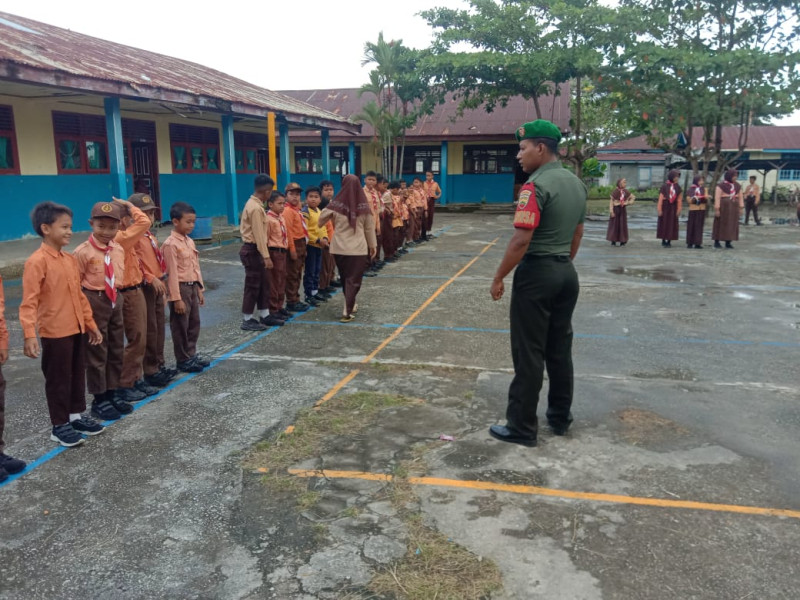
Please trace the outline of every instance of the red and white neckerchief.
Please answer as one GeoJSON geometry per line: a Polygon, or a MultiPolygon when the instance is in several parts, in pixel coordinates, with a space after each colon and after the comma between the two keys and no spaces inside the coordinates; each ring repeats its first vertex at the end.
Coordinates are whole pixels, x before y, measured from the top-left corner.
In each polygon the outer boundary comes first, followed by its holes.
{"type": "Polygon", "coordinates": [[[304,238],[307,243],[309,239],[309,233],[307,224],[306,220],[303,215],[301,209],[297,208],[290,204],[285,205],[299,214],[301,222],[303,226],[304,234],[304,238]]]}
{"type": "Polygon", "coordinates": [[[282,242],[284,247],[288,247],[288,236],[287,231],[284,220],[278,214],[274,212],[270,209],[267,213],[267,216],[272,218],[278,221],[280,227],[282,238],[282,242]]]}
{"type": "Polygon", "coordinates": [[[676,187],[678,187],[673,183],[670,184],[669,195],[669,202],[674,204],[677,198],[677,191],[676,187]]]}
{"type": "Polygon", "coordinates": [[[725,191],[726,195],[732,198],[735,196],[736,192],[736,188],[734,183],[732,182],[726,181],[722,184],[728,186],[727,190],[725,191]]]}
{"type": "Polygon", "coordinates": [[[109,243],[104,249],[95,241],[93,233],[89,237],[90,244],[96,249],[104,253],[104,271],[105,293],[111,302],[112,308],[116,306],[117,292],[115,285],[115,277],[113,264],[111,258],[111,252],[113,248],[109,243]]]}
{"type": "Polygon", "coordinates": [[[150,241],[161,270],[163,275],[167,273],[167,266],[163,255],[158,246],[157,238],[148,230],[144,234],[146,238],[150,241]]]}

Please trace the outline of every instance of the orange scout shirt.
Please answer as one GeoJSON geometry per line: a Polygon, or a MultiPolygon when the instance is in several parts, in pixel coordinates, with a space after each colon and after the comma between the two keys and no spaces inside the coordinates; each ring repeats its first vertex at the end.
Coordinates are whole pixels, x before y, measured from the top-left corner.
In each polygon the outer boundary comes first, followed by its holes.
{"type": "Polygon", "coordinates": [[[153,279],[161,279],[165,274],[157,257],[151,241],[146,235],[142,235],[137,241],[135,247],[136,255],[140,260],[140,265],[143,275],[143,279],[148,284],[152,284],[153,279]]]}
{"type": "Polygon", "coordinates": [[[295,240],[303,239],[307,241],[306,228],[305,230],[303,216],[301,215],[300,208],[296,208],[287,202],[285,205],[285,209],[282,215],[286,224],[288,235],[290,239],[295,240]]]}
{"type": "Polygon", "coordinates": [[[44,243],[26,261],[23,274],[23,296],[19,311],[19,317],[25,339],[36,337],[37,333],[42,337],[51,338],[61,338],[85,332],[89,329],[97,329],[89,303],[80,288],[80,275],[76,258],[70,254],[56,249],[44,243]]]}
{"type": "Polygon", "coordinates": [[[438,183],[435,181],[428,182],[427,180],[423,182],[423,187],[425,194],[427,198],[435,198],[437,193],[441,191],[438,183]]]}
{"type": "MultiPolygon", "coordinates": [[[[97,245],[101,246],[102,250],[98,250],[87,240],[81,244],[74,250],[73,255],[76,259],[81,277],[81,286],[89,290],[101,291],[105,290],[105,248],[96,240],[97,245]]],[[[112,240],[109,245],[111,249],[111,260],[114,271],[115,287],[118,289],[123,287],[122,281],[124,272],[125,256],[123,248],[112,240]]]]}
{"type": "Polygon", "coordinates": [[[283,248],[291,251],[295,250],[294,240],[289,234],[283,214],[278,214],[268,210],[267,217],[267,226],[268,246],[274,248],[283,248]]]}
{"type": "Polygon", "coordinates": [[[150,220],[144,212],[134,206],[129,206],[134,221],[127,229],[118,231],[115,237],[114,242],[123,248],[125,255],[125,266],[124,273],[115,273],[115,279],[121,283],[121,288],[136,286],[142,283],[143,275],[139,262],[139,257],[136,250],[137,243],[150,226],[150,220]]]}
{"type": "Polygon", "coordinates": [[[162,245],[162,250],[169,274],[167,287],[168,291],[167,301],[176,301],[181,300],[180,289],[180,282],[197,282],[204,287],[199,265],[198,251],[193,240],[187,236],[172,231],[170,235],[162,245]]]}
{"type": "Polygon", "coordinates": [[[5,302],[4,299],[4,294],[2,282],[2,278],[0,275],[0,350],[8,349],[9,345],[9,336],[4,315],[5,302]]]}
{"type": "Polygon", "coordinates": [[[251,195],[246,203],[242,213],[240,224],[240,231],[242,242],[247,243],[256,244],[257,248],[263,259],[269,259],[267,236],[267,219],[266,212],[260,199],[251,195]]]}
{"type": "Polygon", "coordinates": [[[378,234],[380,233],[380,220],[379,216],[381,208],[380,198],[378,192],[374,188],[370,191],[365,185],[363,190],[367,198],[375,224],[375,229],[378,234]]]}

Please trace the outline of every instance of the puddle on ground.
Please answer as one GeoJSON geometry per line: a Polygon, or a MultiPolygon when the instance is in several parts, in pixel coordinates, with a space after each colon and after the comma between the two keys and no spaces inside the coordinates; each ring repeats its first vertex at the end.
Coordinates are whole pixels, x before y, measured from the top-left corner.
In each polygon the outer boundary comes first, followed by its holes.
{"type": "Polygon", "coordinates": [[[622,267],[616,267],[607,270],[612,274],[623,275],[649,280],[663,282],[683,282],[684,278],[676,274],[674,270],[658,268],[652,269],[645,269],[622,267]]]}

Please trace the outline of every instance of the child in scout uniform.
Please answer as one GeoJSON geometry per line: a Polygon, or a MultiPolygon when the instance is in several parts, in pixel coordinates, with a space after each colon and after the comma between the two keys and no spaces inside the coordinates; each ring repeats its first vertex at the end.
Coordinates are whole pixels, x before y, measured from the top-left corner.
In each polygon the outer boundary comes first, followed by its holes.
{"type": "Polygon", "coordinates": [[[427,214],[426,229],[428,232],[432,231],[433,220],[436,202],[441,196],[442,192],[440,186],[434,179],[433,171],[428,170],[425,174],[425,181],[423,184],[425,195],[427,198],[427,214]]]}
{"type": "Polygon", "coordinates": [[[322,262],[322,250],[329,245],[327,228],[318,224],[320,212],[319,206],[321,199],[319,188],[311,187],[306,192],[306,205],[302,213],[306,221],[306,228],[308,232],[308,240],[303,283],[306,298],[306,302],[324,302],[331,298],[330,294],[319,290],[319,279],[322,262]]]}
{"type": "MultiPolygon", "coordinates": [[[[146,307],[146,336],[145,351],[142,367],[144,382],[147,386],[158,388],[165,386],[177,375],[177,369],[167,368],[164,356],[165,336],[165,304],[167,272],[164,258],[155,235],[148,229],[136,241],[136,251],[143,276],[142,289],[146,307]]],[[[135,193],[128,200],[148,217],[151,228],[155,222],[157,208],[149,195],[144,193],[135,193]]]]}
{"type": "Polygon", "coordinates": [[[278,326],[285,324],[283,319],[291,318],[292,313],[283,306],[285,296],[287,255],[294,250],[294,242],[289,234],[283,215],[285,208],[285,196],[277,191],[273,191],[267,202],[268,206],[267,217],[267,229],[268,247],[272,265],[267,271],[270,281],[269,290],[270,288],[269,306],[270,316],[276,316],[276,321],[272,324],[278,326]]]}
{"type": "Polygon", "coordinates": [[[378,174],[373,171],[368,171],[365,176],[364,192],[367,198],[369,207],[373,217],[375,230],[378,246],[375,256],[370,259],[370,266],[364,274],[367,278],[377,276],[377,272],[381,265],[379,260],[380,244],[380,197],[376,188],[378,180],[378,174]]]}
{"type": "Polygon", "coordinates": [[[45,392],[52,425],[51,439],[66,447],[76,446],[85,442],[82,434],[97,435],[105,429],[90,417],[80,415],[86,410],[85,387],[85,352],[86,336],[91,345],[102,344],[102,335],[93,319],[91,307],[80,288],[80,275],[75,257],[62,251],[72,237],[72,212],[68,207],[50,202],[43,202],[34,207],[31,218],[34,231],[43,238],[43,244],[26,261],[23,274],[23,296],[19,311],[19,317],[24,337],[24,354],[31,358],[42,357],[41,366],[45,379],[45,392]]]}
{"type": "Polygon", "coordinates": [[[27,466],[24,461],[14,458],[4,453],[4,439],[3,435],[4,431],[5,405],[5,380],[3,376],[1,366],[8,360],[8,351],[9,339],[8,332],[4,316],[4,294],[2,282],[2,277],[0,277],[0,482],[6,480],[9,475],[16,474],[22,471],[27,466]]]}
{"type": "Polygon", "coordinates": [[[115,420],[133,411],[131,404],[115,397],[116,390],[119,385],[123,362],[124,334],[122,296],[118,290],[121,285],[124,271],[125,255],[123,248],[114,241],[120,225],[120,206],[111,202],[99,202],[92,207],[89,221],[92,231],[88,239],[77,247],[73,254],[78,264],[81,288],[91,308],[94,321],[103,337],[101,344],[87,346],[86,352],[86,381],[88,392],[94,396],[91,409],[93,415],[102,420],[115,420]]]}
{"type": "Polygon", "coordinates": [[[157,388],[148,385],[141,379],[143,362],[146,350],[147,320],[147,307],[142,287],[144,281],[137,248],[139,240],[149,228],[151,224],[150,219],[139,209],[129,201],[115,200],[120,205],[120,228],[113,241],[123,248],[125,255],[125,265],[124,272],[116,277],[121,279],[120,295],[122,296],[124,333],[127,343],[124,350],[122,369],[116,398],[121,401],[130,403],[139,401],[158,392],[157,388]]]}
{"type": "Polygon", "coordinates": [[[274,182],[270,177],[262,174],[255,177],[253,193],[245,204],[240,221],[240,232],[243,243],[239,253],[240,259],[245,270],[244,290],[242,304],[243,319],[241,329],[247,331],[263,331],[268,327],[263,321],[269,318],[269,296],[270,292],[268,270],[273,268],[268,248],[267,231],[267,218],[265,205],[273,190],[274,182]]]}
{"type": "MultiPolygon", "coordinates": [[[[328,246],[323,248],[322,265],[320,275],[320,289],[330,294],[337,288],[341,287],[341,283],[335,280],[336,267],[334,257],[330,251],[330,247],[328,246]]],[[[334,186],[332,182],[328,180],[322,180],[319,185],[321,192],[320,210],[324,209],[334,197],[334,186]]],[[[335,230],[334,229],[333,221],[329,221],[325,225],[328,235],[328,239],[332,242],[335,230]]]]}
{"type": "Polygon", "coordinates": [[[399,181],[395,181],[389,184],[388,189],[391,198],[392,208],[391,229],[393,233],[393,244],[395,259],[402,253],[404,253],[403,246],[404,239],[403,226],[403,207],[401,186],[399,181]]]}
{"type": "MultiPolygon", "coordinates": [[[[287,310],[294,312],[302,312],[309,308],[309,303],[300,302],[299,290],[305,263],[308,234],[305,221],[301,214],[301,198],[302,188],[299,184],[291,182],[285,187],[285,196],[286,200],[284,216],[288,234],[292,239],[294,246],[294,250],[290,252],[287,260],[286,277],[286,294],[287,310]]],[[[310,304],[319,305],[316,301],[310,304]]]]}
{"type": "Polygon", "coordinates": [[[198,355],[196,348],[200,330],[200,322],[199,307],[204,304],[204,286],[200,270],[198,254],[194,241],[188,236],[194,229],[196,218],[196,210],[190,205],[183,202],[176,202],[170,209],[170,215],[173,225],[173,231],[161,246],[168,272],[167,298],[170,305],[170,326],[175,356],[178,370],[185,372],[199,372],[209,365],[208,361],[198,355]]]}

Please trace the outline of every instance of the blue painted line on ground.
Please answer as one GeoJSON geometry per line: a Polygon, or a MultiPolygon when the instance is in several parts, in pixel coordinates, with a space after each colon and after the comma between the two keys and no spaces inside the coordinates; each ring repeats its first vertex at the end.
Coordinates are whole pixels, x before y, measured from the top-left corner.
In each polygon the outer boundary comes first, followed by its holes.
{"type": "MultiPolygon", "coordinates": [[[[659,338],[659,341],[683,344],[728,345],[759,346],[785,348],[800,348],[800,343],[787,342],[718,339],[686,338],[659,338]]],[[[509,334],[510,329],[463,327],[454,327],[419,325],[407,325],[403,329],[414,330],[456,332],[488,333],[509,334]]],[[[304,325],[326,325],[353,327],[366,327],[390,329],[400,328],[402,324],[388,323],[371,323],[355,322],[343,323],[336,321],[296,321],[296,323],[304,325]]],[[[578,333],[573,335],[577,339],[632,342],[637,338],[621,335],[599,334],[582,334],[578,333]]]]}

